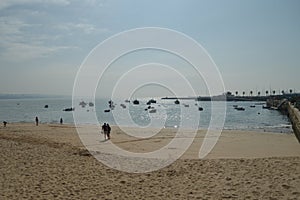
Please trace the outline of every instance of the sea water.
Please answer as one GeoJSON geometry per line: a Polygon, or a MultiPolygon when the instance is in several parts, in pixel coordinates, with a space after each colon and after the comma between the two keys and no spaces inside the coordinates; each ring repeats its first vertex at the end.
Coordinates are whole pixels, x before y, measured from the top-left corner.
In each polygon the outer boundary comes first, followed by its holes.
{"type": "MultiPolygon", "coordinates": [[[[205,129],[211,126],[212,111],[212,104],[208,101],[180,100],[180,104],[175,104],[173,100],[166,100],[156,99],[157,103],[151,105],[152,108],[148,109],[148,105],[146,104],[149,99],[139,99],[139,105],[135,105],[131,102],[126,102],[123,100],[114,100],[114,109],[109,108],[108,99],[96,99],[96,101],[89,99],[77,99],[72,103],[72,98],[39,98],[33,99],[0,99],[0,121],[15,122],[33,122],[37,115],[41,123],[58,123],[61,117],[64,123],[74,124],[74,118],[73,113],[77,112],[78,122],[89,124],[91,122],[89,117],[94,117],[101,124],[106,122],[112,125],[135,127],[172,127],[176,128],[184,126],[184,128],[197,127],[200,129],[205,129]],[[75,107],[75,110],[68,112],[62,109],[75,107]],[[78,104],[83,101],[88,104],[84,106],[78,104]],[[203,111],[198,110],[199,107],[203,107],[203,111]],[[154,110],[152,114],[148,110],[154,110]],[[104,110],[109,110],[109,112],[104,112],[104,110]],[[44,107],[48,104],[48,108],[44,107]],[[94,103],[89,105],[89,102],[94,103]]],[[[253,130],[277,132],[292,133],[291,125],[287,117],[276,110],[263,109],[262,102],[224,102],[214,102],[214,107],[225,105],[226,111],[224,123],[224,129],[253,130]],[[235,106],[244,107],[246,111],[239,111],[233,108],[235,106]]],[[[218,113],[213,117],[218,117],[218,113]]]]}

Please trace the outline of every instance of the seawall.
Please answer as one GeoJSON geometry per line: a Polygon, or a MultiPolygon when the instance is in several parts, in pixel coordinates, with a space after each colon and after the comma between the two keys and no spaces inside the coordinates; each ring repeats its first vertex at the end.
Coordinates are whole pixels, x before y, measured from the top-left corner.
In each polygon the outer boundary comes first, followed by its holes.
{"type": "Polygon", "coordinates": [[[300,112],[289,100],[285,99],[279,99],[269,98],[271,99],[267,99],[266,103],[268,107],[269,107],[272,109],[276,109],[283,113],[283,114],[287,115],[292,125],[293,131],[299,143],[300,143],[300,112]]]}
{"type": "Polygon", "coordinates": [[[286,103],[287,114],[292,124],[292,126],[294,133],[297,138],[299,143],[300,143],[300,113],[298,109],[293,105],[289,102],[286,103]]]}

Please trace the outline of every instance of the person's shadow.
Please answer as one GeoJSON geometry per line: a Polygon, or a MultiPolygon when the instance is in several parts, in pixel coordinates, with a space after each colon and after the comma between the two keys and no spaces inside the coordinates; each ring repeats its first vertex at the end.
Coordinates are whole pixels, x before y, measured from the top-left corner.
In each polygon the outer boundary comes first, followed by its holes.
{"type": "Polygon", "coordinates": [[[104,140],[99,140],[100,143],[103,143],[109,140],[107,139],[102,139],[104,140]]]}

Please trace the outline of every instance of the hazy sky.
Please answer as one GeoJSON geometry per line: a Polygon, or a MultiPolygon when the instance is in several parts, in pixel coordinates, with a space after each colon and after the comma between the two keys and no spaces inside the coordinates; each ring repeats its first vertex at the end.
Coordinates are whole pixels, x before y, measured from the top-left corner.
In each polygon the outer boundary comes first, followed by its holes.
{"type": "MultiPolygon", "coordinates": [[[[237,91],[262,91],[271,88],[277,91],[284,89],[293,89],[300,92],[300,0],[263,0],[234,1],[230,0],[223,1],[179,0],[150,1],[140,0],[108,0],[104,1],[84,0],[0,0],[0,93],[10,93],[71,94],[76,73],[84,59],[93,48],[107,38],[122,31],[140,27],[160,27],[172,29],[182,32],[193,38],[206,49],[218,67],[222,75],[226,90],[237,91]]],[[[130,63],[130,58],[140,59],[144,57],[137,54],[119,62],[120,66],[130,63]]],[[[152,52],[146,52],[142,55],[153,55],[148,57],[160,60],[157,55],[152,52]]],[[[200,86],[197,92],[201,95],[206,94],[205,86],[200,86]]],[[[185,68],[186,64],[178,62],[179,67],[185,68]]],[[[170,58],[170,63],[175,63],[176,58],[170,58]]]]}

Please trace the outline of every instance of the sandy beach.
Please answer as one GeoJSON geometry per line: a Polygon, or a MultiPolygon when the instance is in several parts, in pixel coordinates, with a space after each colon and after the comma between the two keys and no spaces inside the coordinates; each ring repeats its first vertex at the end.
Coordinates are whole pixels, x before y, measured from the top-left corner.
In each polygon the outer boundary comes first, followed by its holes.
{"type": "MultiPolygon", "coordinates": [[[[0,167],[0,199],[299,199],[300,193],[300,145],[293,134],[261,133],[247,131],[229,130],[223,131],[215,147],[204,160],[198,158],[199,149],[205,135],[205,130],[199,130],[192,144],[182,157],[171,165],[157,171],[139,174],[122,172],[108,167],[97,160],[86,151],[79,138],[74,125],[42,124],[38,126],[28,123],[15,123],[0,128],[0,146],[1,150],[0,167]]],[[[167,144],[173,137],[174,129],[164,129],[158,134],[150,138],[138,139],[127,135],[117,127],[113,127],[111,142],[123,149],[133,152],[150,152],[167,144]]],[[[151,129],[134,131],[152,131],[151,129]]]]}

